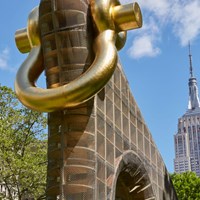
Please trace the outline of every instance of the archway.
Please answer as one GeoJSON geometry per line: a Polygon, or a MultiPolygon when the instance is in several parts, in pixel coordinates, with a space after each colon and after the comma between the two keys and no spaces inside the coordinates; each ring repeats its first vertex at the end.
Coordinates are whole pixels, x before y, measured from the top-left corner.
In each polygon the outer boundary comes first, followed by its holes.
{"type": "Polygon", "coordinates": [[[132,151],[127,151],[118,158],[118,163],[113,186],[113,195],[112,200],[154,200],[156,199],[154,194],[152,185],[149,177],[148,172],[145,167],[144,164],[137,154],[136,154],[132,151]]]}

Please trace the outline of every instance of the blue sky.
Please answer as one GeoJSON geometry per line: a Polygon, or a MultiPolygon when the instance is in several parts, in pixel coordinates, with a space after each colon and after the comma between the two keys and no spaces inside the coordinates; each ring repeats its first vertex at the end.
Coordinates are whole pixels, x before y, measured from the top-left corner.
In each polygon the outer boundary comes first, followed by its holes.
{"type": "MultiPolygon", "coordinates": [[[[173,172],[174,145],[173,140],[173,136],[177,129],[177,119],[183,115],[187,108],[188,98],[189,59],[188,58],[188,41],[190,41],[192,50],[194,73],[200,83],[200,59],[199,55],[200,43],[200,0],[138,0],[143,14],[143,28],[139,30],[129,31],[127,42],[124,48],[119,52],[119,56],[134,96],[142,112],[144,118],[148,126],[159,149],[169,171],[173,172]]],[[[13,88],[16,71],[27,55],[20,54],[15,45],[14,35],[16,30],[26,26],[28,15],[33,8],[39,4],[39,0],[6,0],[1,3],[0,22],[0,83],[13,88]]],[[[129,0],[121,0],[122,4],[132,2],[129,0]]]]}

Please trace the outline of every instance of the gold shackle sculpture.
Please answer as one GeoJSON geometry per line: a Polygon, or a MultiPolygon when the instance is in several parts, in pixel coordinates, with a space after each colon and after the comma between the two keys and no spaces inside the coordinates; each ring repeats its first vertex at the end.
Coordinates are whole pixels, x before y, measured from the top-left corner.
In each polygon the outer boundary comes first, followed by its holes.
{"type": "Polygon", "coordinates": [[[138,28],[142,27],[142,17],[140,9],[137,3],[122,5],[116,0],[90,0],[92,16],[98,32],[98,34],[94,42],[95,59],[89,68],[80,76],[74,80],[62,86],[55,88],[45,89],[36,87],[35,83],[44,69],[43,62],[43,57],[41,47],[41,40],[39,30],[39,10],[37,6],[30,14],[28,20],[27,28],[23,29],[17,31],[15,37],[18,49],[23,53],[30,52],[28,56],[19,69],[16,77],[15,86],[16,93],[20,101],[26,106],[34,110],[45,112],[50,112],[79,105],[85,102],[91,98],[104,87],[111,77],[117,64],[117,50],[121,49],[124,45],[126,40],[126,30],[138,28]]]}

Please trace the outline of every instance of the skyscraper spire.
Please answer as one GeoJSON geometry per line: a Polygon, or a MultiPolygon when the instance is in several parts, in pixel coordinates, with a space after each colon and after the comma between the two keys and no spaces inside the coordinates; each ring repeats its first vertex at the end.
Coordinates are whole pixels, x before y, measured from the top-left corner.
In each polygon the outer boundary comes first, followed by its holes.
{"type": "Polygon", "coordinates": [[[190,76],[193,77],[193,71],[192,62],[192,58],[190,46],[190,41],[189,43],[189,57],[190,71],[190,76]]]}
{"type": "Polygon", "coordinates": [[[188,110],[193,110],[197,108],[200,108],[200,103],[198,94],[198,90],[197,81],[193,74],[192,59],[191,51],[190,46],[190,42],[189,44],[189,56],[190,72],[190,76],[188,86],[189,84],[189,97],[188,110]]]}
{"type": "Polygon", "coordinates": [[[189,74],[190,72],[188,86],[189,84],[189,100],[188,109],[178,120],[177,132],[176,133],[174,137],[175,150],[175,154],[174,165],[175,173],[181,173],[189,171],[193,171],[194,172],[199,176],[200,176],[200,164],[199,166],[200,160],[200,134],[199,130],[200,108],[200,104],[199,100],[198,91],[197,81],[195,77],[192,64],[192,56],[190,46],[190,44],[188,45],[189,49],[189,74]]]}

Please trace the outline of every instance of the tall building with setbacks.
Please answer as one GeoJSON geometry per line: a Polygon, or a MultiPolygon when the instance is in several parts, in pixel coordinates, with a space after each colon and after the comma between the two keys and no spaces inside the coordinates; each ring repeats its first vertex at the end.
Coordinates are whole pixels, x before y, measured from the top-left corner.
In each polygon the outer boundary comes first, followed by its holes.
{"type": "Polygon", "coordinates": [[[190,66],[190,76],[188,84],[189,86],[189,99],[188,108],[186,112],[182,117],[178,119],[178,130],[176,134],[175,136],[174,134],[175,154],[174,165],[174,169],[176,173],[181,173],[189,171],[193,171],[194,172],[199,176],[200,176],[200,104],[198,90],[197,81],[193,73],[192,60],[192,56],[190,52],[189,54],[190,66]]]}

